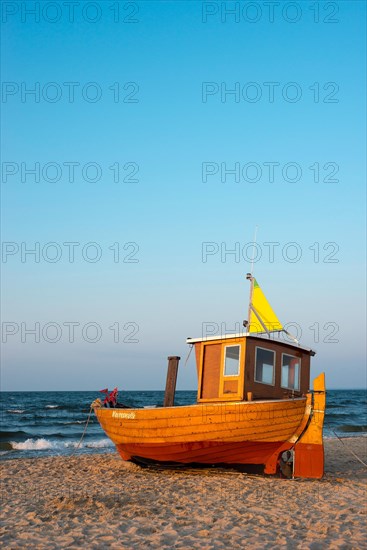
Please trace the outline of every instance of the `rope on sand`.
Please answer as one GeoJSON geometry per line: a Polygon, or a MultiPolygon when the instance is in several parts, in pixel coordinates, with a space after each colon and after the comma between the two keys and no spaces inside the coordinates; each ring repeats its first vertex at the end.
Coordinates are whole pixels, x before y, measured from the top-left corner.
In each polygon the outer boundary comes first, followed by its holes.
{"type": "Polygon", "coordinates": [[[83,433],[78,443],[73,451],[70,456],[73,456],[76,452],[80,446],[83,440],[86,433],[87,429],[90,419],[92,413],[94,408],[95,402],[93,402],[90,407],[90,409],[86,423],[83,433]]]}
{"type": "Polygon", "coordinates": [[[330,428],[331,430],[339,440],[355,458],[363,465],[367,468],[367,464],[352,451],[344,442],[332,428],[330,428]]]}

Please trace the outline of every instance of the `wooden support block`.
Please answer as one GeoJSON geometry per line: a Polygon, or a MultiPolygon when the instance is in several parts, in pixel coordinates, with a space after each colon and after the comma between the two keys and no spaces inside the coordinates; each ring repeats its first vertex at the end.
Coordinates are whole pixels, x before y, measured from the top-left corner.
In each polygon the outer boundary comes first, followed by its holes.
{"type": "Polygon", "coordinates": [[[174,406],[174,402],[176,386],[177,378],[178,368],[180,357],[176,356],[168,356],[168,366],[166,384],[164,401],[163,406],[168,407],[174,406]]]}

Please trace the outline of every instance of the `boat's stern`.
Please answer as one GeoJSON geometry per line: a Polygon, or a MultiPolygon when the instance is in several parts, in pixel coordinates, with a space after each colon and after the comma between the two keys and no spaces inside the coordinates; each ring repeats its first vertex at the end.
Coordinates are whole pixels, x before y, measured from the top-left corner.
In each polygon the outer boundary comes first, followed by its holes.
{"type": "Polygon", "coordinates": [[[312,412],[308,426],[294,447],[294,466],[293,473],[294,477],[311,478],[322,478],[324,474],[324,457],[323,434],[323,428],[326,404],[325,376],[322,372],[314,381],[312,412]]]}

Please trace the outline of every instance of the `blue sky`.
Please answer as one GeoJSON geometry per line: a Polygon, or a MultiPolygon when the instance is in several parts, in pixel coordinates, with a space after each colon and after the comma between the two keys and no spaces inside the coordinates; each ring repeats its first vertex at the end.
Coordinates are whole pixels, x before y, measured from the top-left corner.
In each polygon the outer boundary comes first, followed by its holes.
{"type": "Polygon", "coordinates": [[[186,337],[201,336],[206,321],[230,327],[247,317],[249,250],[256,225],[259,257],[254,273],[282,322],[296,324],[302,332],[301,343],[316,349],[312,374],[325,371],[329,388],[365,386],[365,93],[365,2],[321,2],[318,23],[311,2],[297,2],[297,11],[289,11],[281,1],[271,23],[265,2],[255,2],[259,22],[249,22],[257,14],[245,11],[247,2],[228,2],[224,5],[240,10],[238,19],[225,13],[221,2],[120,2],[119,22],[114,22],[113,2],[97,2],[98,13],[84,1],[75,9],[74,22],[61,1],[58,12],[43,12],[44,2],[9,2],[2,15],[2,98],[4,142],[2,152],[2,297],[3,343],[2,390],[76,390],[115,386],[127,390],[164,389],[167,355],[182,356],[178,389],[196,389],[196,372],[192,357],[184,370],[183,365],[187,352],[186,337]],[[27,11],[39,4],[39,22],[27,11]],[[40,178],[26,172],[37,164],[40,178]],[[69,261],[70,242],[74,242],[74,262],[69,261]],[[266,243],[275,243],[273,262],[266,243]],[[70,343],[70,323],[75,323],[74,341],[70,343]],[[269,178],[269,163],[274,163],[274,179],[269,178]],[[119,182],[114,182],[116,164],[120,167],[119,182]],[[236,167],[239,178],[224,172],[236,167]],[[24,255],[25,248],[37,250],[36,255],[24,255]],[[269,101],[269,87],[273,86],[275,100],[269,101]],[[209,242],[213,253],[202,258],[209,242]],[[202,178],[207,167],[216,173],[202,178]],[[70,177],[70,163],[74,163],[74,178],[70,177]],[[36,336],[25,331],[36,326],[36,336]],[[25,94],[35,88],[40,95],[25,94]],[[69,94],[73,81],[74,99],[69,94]]]}

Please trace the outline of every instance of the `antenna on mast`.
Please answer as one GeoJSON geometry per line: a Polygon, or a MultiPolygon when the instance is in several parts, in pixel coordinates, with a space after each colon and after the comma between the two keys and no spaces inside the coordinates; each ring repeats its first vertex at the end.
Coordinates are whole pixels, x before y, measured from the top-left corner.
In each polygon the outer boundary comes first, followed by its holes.
{"type": "Polygon", "coordinates": [[[249,335],[251,331],[251,325],[254,327],[252,332],[260,333],[265,332],[270,339],[272,332],[283,332],[296,343],[299,345],[299,341],[290,333],[284,329],[257,283],[253,275],[255,256],[255,249],[258,227],[256,224],[253,243],[254,249],[251,260],[251,271],[246,274],[246,279],[250,281],[250,291],[248,311],[248,318],[242,322],[249,335]],[[251,321],[256,318],[257,320],[257,324],[251,321]],[[255,300],[256,306],[253,304],[255,300]]]}
{"type": "Polygon", "coordinates": [[[254,270],[255,248],[257,237],[258,226],[256,225],[255,227],[253,245],[254,245],[253,252],[251,260],[251,266],[250,273],[246,273],[246,279],[251,281],[250,282],[250,293],[249,300],[248,315],[248,319],[245,321],[243,321],[243,326],[248,330],[246,331],[250,332],[250,321],[252,306],[252,299],[254,284],[253,270],[254,270]]]}
{"type": "Polygon", "coordinates": [[[255,248],[257,237],[258,226],[256,225],[255,227],[253,245],[253,252],[251,262],[251,267],[250,271],[252,277],[253,274],[254,265],[255,253],[255,248]]]}

